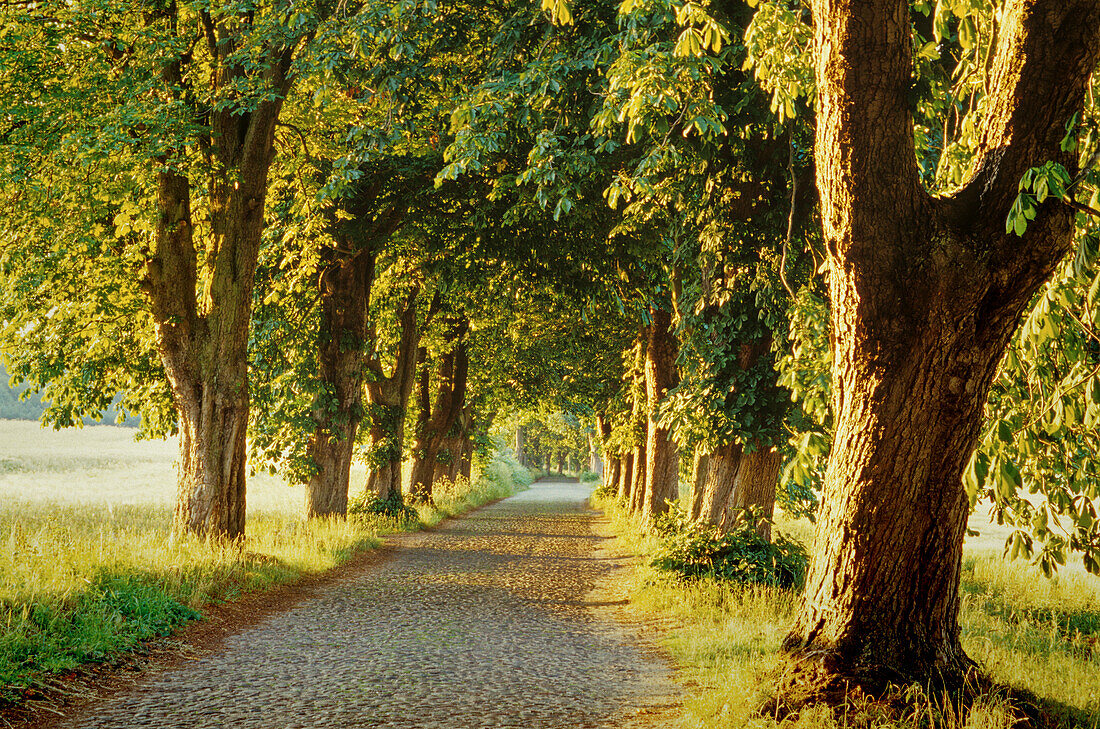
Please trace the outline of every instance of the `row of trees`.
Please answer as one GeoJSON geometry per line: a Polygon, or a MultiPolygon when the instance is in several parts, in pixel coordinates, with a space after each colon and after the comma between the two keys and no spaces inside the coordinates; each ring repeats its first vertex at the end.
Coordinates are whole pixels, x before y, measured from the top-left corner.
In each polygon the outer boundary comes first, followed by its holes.
{"type": "Polygon", "coordinates": [[[502,72],[478,90],[478,118],[465,117],[443,177],[495,158],[490,140],[514,123],[517,97],[536,108],[579,98],[580,105],[539,130],[527,174],[544,185],[546,203],[566,208],[603,153],[615,174],[604,188],[607,201],[623,213],[611,234],[636,252],[621,268],[619,294],[631,294],[638,333],[622,390],[596,405],[611,477],[638,511],[653,515],[676,495],[676,448],[694,449],[689,510],[694,517],[722,524],[737,507],[751,503],[769,510],[784,447],[794,446],[785,470],[787,483],[813,484],[821,475],[808,460],[828,453],[814,559],[803,609],[786,647],[801,669],[789,674],[821,694],[852,684],[874,688],[896,678],[936,679],[961,687],[972,666],[959,641],[958,609],[963,536],[972,504],[983,493],[993,499],[998,517],[1017,525],[1011,552],[1032,553],[1049,573],[1075,547],[1096,571],[1096,470],[1090,455],[1094,408],[1087,402],[1096,378],[1092,308],[1096,270],[1096,180],[1097,119],[1093,75],[1100,52],[1097,2],[927,3],[869,2],[712,4],[631,2],[615,7],[543,3],[563,29],[511,76],[502,72]],[[590,64],[569,66],[551,52],[556,41],[590,64]],[[554,89],[553,101],[530,97],[531,79],[554,89]],[[1047,498],[1039,505],[1021,495],[1024,483],[1047,498]],[[570,93],[571,85],[596,84],[592,96],[570,93]],[[803,404],[792,413],[784,388],[803,404]],[[557,176],[542,179],[550,158],[557,176]]]}
{"type": "Polygon", "coordinates": [[[822,502],[806,600],[786,649],[804,670],[789,674],[821,691],[851,683],[874,687],[899,677],[961,684],[971,667],[958,638],[959,579],[967,515],[982,492],[1019,531],[1012,542],[1051,569],[1074,548],[1097,570],[1096,469],[1090,456],[1100,404],[1094,309],[1098,281],[1095,152],[1100,143],[1093,74],[1100,56],[1100,4],[1096,0],[910,3],[905,0],[692,1],[437,3],[93,1],[5,3],[0,61],[3,324],[0,345],[12,372],[51,398],[47,419],[59,427],[102,411],[118,391],[149,435],[180,434],[179,529],[233,537],[243,533],[246,464],[270,466],[308,484],[310,515],[342,513],[356,441],[362,441],[375,493],[401,494],[401,461],[414,457],[409,493],[428,496],[434,481],[463,471],[492,423],[514,418],[516,453],[553,468],[592,447],[579,423],[591,421],[608,479],[645,516],[664,511],[685,474],[691,517],[724,528],[746,505],[768,515],[775,500],[822,502]],[[516,412],[556,413],[535,429],[516,412]],[[1047,496],[1040,506],[1020,495],[1024,483],[1047,496]]]}

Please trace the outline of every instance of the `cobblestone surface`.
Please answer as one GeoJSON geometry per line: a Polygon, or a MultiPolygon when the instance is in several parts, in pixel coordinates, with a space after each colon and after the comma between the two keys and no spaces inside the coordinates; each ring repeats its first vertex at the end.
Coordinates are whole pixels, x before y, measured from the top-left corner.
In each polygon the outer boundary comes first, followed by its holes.
{"type": "Polygon", "coordinates": [[[154,673],[135,690],[115,697],[75,726],[90,728],[156,727],[161,729],[355,727],[397,729],[554,728],[638,727],[655,725],[676,696],[665,664],[602,611],[590,591],[613,567],[597,548],[603,538],[594,532],[596,516],[584,506],[588,489],[577,484],[539,482],[527,491],[436,530],[409,536],[387,563],[328,586],[318,596],[231,638],[221,650],[176,669],[154,673]]]}

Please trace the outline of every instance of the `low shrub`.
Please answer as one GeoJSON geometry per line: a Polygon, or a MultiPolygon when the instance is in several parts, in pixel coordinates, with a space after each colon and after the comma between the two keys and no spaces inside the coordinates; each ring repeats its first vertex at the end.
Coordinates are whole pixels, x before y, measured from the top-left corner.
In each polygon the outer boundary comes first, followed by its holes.
{"type": "Polygon", "coordinates": [[[372,493],[364,493],[349,499],[348,510],[349,515],[370,515],[387,517],[400,523],[409,522],[417,522],[419,517],[415,509],[405,504],[401,494],[395,492],[384,498],[372,493]]]}
{"type": "Polygon", "coordinates": [[[616,499],[618,495],[617,485],[613,484],[602,484],[593,491],[592,496],[594,499],[605,500],[609,499],[612,500],[616,499]]]}
{"type": "Polygon", "coordinates": [[[658,544],[651,562],[653,567],[689,578],[708,576],[732,582],[753,583],[783,587],[801,587],[804,581],[808,558],[806,549],[799,543],[777,534],[774,541],[768,541],[758,534],[754,526],[761,520],[747,510],[739,516],[730,530],[724,533],[714,526],[692,522],[683,510],[675,509],[654,521],[658,544]]]}

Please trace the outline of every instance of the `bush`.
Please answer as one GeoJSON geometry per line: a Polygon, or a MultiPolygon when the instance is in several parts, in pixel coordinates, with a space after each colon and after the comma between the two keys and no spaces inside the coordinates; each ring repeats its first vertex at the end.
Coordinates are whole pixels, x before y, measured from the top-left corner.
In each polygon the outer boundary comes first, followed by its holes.
{"type": "Polygon", "coordinates": [[[373,493],[365,493],[349,500],[348,515],[378,515],[387,517],[399,522],[416,522],[419,518],[417,511],[404,503],[401,494],[394,492],[384,499],[373,493]]]}
{"type": "Polygon", "coordinates": [[[658,518],[655,524],[659,542],[650,565],[660,570],[674,572],[688,578],[708,576],[737,583],[755,583],[785,587],[802,587],[808,559],[805,547],[778,534],[772,543],[760,536],[752,526],[761,520],[749,512],[741,514],[730,531],[723,533],[714,526],[691,522],[683,511],[677,509],[658,518]]]}
{"type": "Polygon", "coordinates": [[[583,483],[593,483],[601,481],[601,476],[598,474],[587,470],[582,472],[579,476],[579,481],[583,483]]]}
{"type": "Polygon", "coordinates": [[[618,495],[617,484],[602,484],[593,491],[592,497],[598,499],[616,499],[618,495]]]}

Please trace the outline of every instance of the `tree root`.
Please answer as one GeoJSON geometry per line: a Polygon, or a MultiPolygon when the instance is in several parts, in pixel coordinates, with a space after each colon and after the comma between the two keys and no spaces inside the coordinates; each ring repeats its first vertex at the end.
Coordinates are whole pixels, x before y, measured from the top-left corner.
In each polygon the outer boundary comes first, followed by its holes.
{"type": "Polygon", "coordinates": [[[1083,721],[1077,710],[1051,701],[1045,701],[1025,690],[996,684],[975,665],[917,681],[887,667],[844,664],[828,651],[806,651],[786,656],[773,679],[777,689],[758,710],[760,715],[772,719],[778,724],[797,721],[803,714],[830,713],[840,725],[857,729],[895,723],[904,726],[963,727],[972,710],[1003,712],[1007,724],[1015,729],[1068,729],[1083,721]]]}

